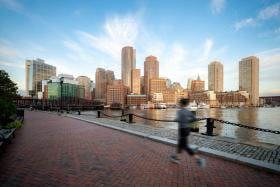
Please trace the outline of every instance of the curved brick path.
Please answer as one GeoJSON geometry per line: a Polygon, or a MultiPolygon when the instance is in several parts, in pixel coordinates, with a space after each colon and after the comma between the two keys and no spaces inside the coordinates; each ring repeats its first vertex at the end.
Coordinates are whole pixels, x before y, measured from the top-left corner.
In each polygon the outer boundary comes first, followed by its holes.
{"type": "Polygon", "coordinates": [[[194,160],[188,156],[183,155],[181,164],[177,165],[169,162],[168,155],[173,151],[173,147],[148,140],[91,124],[68,118],[40,112],[30,112],[26,112],[25,124],[23,128],[17,131],[17,135],[12,144],[7,147],[5,153],[1,153],[0,158],[0,186],[276,186],[280,184],[280,179],[279,175],[269,173],[209,156],[204,156],[207,161],[207,168],[203,171],[199,169],[194,160]]]}

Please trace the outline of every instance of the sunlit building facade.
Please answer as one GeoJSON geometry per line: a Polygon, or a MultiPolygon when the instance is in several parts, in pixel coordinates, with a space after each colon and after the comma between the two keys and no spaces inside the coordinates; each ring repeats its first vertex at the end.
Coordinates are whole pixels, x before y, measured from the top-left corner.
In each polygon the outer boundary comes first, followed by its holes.
{"type": "Polygon", "coordinates": [[[39,59],[33,60],[26,60],[25,65],[25,79],[26,91],[29,96],[36,97],[38,96],[38,92],[42,92],[42,80],[44,80],[48,79],[53,76],[56,76],[56,67],[52,66],[53,65],[46,64],[44,60],[37,58],[39,59]]]}
{"type": "Polygon", "coordinates": [[[217,61],[212,61],[208,66],[208,90],[216,92],[223,92],[223,64],[217,61]]]}
{"type": "Polygon", "coordinates": [[[249,56],[251,57],[243,58],[239,63],[239,90],[242,91],[246,91],[250,94],[249,99],[250,105],[254,106],[258,106],[259,104],[259,60],[258,58],[254,56],[249,56]]]}

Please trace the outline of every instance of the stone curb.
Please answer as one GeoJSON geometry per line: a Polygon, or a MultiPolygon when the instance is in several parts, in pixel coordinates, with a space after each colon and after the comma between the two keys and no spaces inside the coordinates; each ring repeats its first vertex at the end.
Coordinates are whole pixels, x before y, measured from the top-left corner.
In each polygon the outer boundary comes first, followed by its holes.
{"type": "MultiPolygon", "coordinates": [[[[267,171],[279,174],[280,172],[280,166],[278,165],[273,164],[241,156],[232,154],[207,148],[201,147],[198,150],[199,152],[213,156],[213,155],[223,159],[231,161],[236,162],[249,166],[259,169],[263,169],[267,171]]],[[[169,145],[176,146],[177,142],[176,141],[165,138],[160,137],[151,135],[144,133],[121,128],[106,124],[94,121],[92,121],[73,116],[69,115],[64,116],[79,120],[105,127],[128,133],[134,135],[154,141],[162,143],[169,145]]]]}

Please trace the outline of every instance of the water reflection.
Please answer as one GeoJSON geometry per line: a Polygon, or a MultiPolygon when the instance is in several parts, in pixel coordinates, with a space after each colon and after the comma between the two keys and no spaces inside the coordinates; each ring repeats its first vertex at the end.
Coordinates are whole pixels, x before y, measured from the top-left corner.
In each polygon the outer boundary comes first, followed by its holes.
{"type": "MultiPolygon", "coordinates": [[[[229,109],[218,109],[220,108],[202,109],[197,111],[197,117],[210,117],[232,122],[239,123],[251,126],[270,129],[275,130],[280,130],[280,124],[279,126],[280,116],[280,107],[276,108],[247,108],[241,109],[237,108],[229,109]]],[[[216,121],[214,132],[222,136],[237,138],[241,142],[264,142],[269,143],[276,144],[280,145],[280,135],[256,131],[225,124],[217,123],[216,121]]],[[[175,119],[177,109],[172,109],[156,110],[150,109],[152,110],[132,110],[128,111],[139,115],[155,119],[166,119],[171,120],[175,119]]],[[[133,121],[148,125],[151,125],[155,127],[171,129],[177,129],[177,123],[170,123],[146,120],[138,118],[135,118],[133,121]]],[[[199,123],[201,132],[205,132],[205,120],[199,123]]],[[[120,115],[121,111],[111,111],[110,113],[116,115],[120,115]]]]}
{"type": "MultiPolygon", "coordinates": [[[[242,109],[238,110],[238,121],[241,122],[246,125],[249,124],[253,127],[256,127],[256,122],[258,114],[258,110],[255,108],[253,108],[249,110],[247,109],[242,109]]],[[[256,132],[255,130],[251,130],[238,127],[237,127],[235,131],[235,136],[239,141],[244,142],[257,142],[256,132]]]]}

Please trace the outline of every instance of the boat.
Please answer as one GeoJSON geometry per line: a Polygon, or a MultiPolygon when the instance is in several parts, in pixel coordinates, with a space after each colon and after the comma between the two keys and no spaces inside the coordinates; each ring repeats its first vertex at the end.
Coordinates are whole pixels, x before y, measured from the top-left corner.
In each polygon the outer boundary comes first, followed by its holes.
{"type": "Polygon", "coordinates": [[[167,107],[165,103],[159,103],[155,105],[155,109],[166,109],[167,107]]]}
{"type": "Polygon", "coordinates": [[[204,103],[200,103],[198,106],[198,109],[209,109],[210,107],[210,105],[204,103]]]}
{"type": "Polygon", "coordinates": [[[194,101],[188,104],[190,105],[187,106],[187,110],[188,109],[191,111],[196,111],[198,107],[195,101],[194,101]]]}
{"type": "Polygon", "coordinates": [[[219,108],[224,109],[227,107],[223,105],[219,108]]]}
{"type": "Polygon", "coordinates": [[[128,107],[131,109],[137,109],[137,106],[133,105],[128,107]]]}

